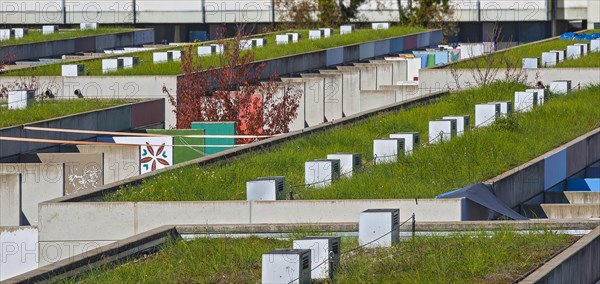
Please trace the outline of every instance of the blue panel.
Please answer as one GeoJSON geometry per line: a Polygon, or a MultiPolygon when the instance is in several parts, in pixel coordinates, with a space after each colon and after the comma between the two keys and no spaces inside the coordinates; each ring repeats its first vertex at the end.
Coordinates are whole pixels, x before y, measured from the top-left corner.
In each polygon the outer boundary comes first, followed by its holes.
{"type": "Polygon", "coordinates": [[[382,56],[390,53],[390,40],[385,40],[381,41],[375,42],[375,46],[374,50],[375,56],[382,56]]]}
{"type": "Polygon", "coordinates": [[[600,178],[590,178],[588,179],[568,179],[567,184],[567,191],[589,191],[600,192],[600,178]]]}
{"type": "Polygon", "coordinates": [[[419,54],[414,56],[417,57],[421,58],[421,68],[427,68],[427,60],[428,54],[419,54]]]}
{"type": "Polygon", "coordinates": [[[447,64],[448,62],[448,52],[446,51],[443,51],[439,52],[435,52],[435,65],[440,65],[447,64]]]}
{"type": "Polygon", "coordinates": [[[436,46],[443,43],[443,32],[440,30],[437,31],[434,31],[430,32],[431,36],[429,45],[436,46]]]}
{"type": "Polygon", "coordinates": [[[390,40],[390,53],[400,52],[404,51],[404,37],[400,37],[402,38],[398,38],[390,40]]]}
{"type": "Polygon", "coordinates": [[[429,33],[422,33],[417,35],[417,47],[419,48],[424,47],[428,47],[430,44],[430,40],[431,34],[429,33]]]}
{"type": "Polygon", "coordinates": [[[329,49],[327,50],[326,55],[326,62],[327,66],[338,65],[343,63],[344,52],[344,48],[339,47],[341,48],[329,49]]]}
{"type": "Polygon", "coordinates": [[[360,44],[359,49],[359,54],[360,60],[362,60],[368,58],[373,58],[374,56],[374,51],[375,47],[374,43],[367,43],[363,44],[360,44]]]}
{"type": "Polygon", "coordinates": [[[586,172],[585,177],[588,178],[600,178],[600,167],[590,167],[586,169],[586,172]]]}
{"type": "Polygon", "coordinates": [[[558,152],[544,159],[544,190],[549,189],[549,188],[567,178],[566,175],[567,169],[567,165],[566,161],[567,153],[566,149],[563,148],[558,152]]]}

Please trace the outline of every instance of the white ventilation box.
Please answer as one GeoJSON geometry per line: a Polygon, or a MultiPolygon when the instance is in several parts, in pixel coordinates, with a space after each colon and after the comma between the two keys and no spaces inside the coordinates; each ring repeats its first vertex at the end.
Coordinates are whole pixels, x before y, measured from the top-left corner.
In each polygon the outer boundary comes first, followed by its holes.
{"type": "Polygon", "coordinates": [[[543,105],[545,101],[545,94],[546,90],[544,89],[526,89],[526,92],[536,92],[537,94],[537,105],[543,105]]]}
{"type": "Polygon", "coordinates": [[[265,284],[282,283],[305,284],[311,284],[311,249],[277,249],[262,255],[262,276],[261,283],[265,284]]]}
{"type": "Polygon", "coordinates": [[[14,90],[8,92],[8,109],[24,109],[31,103],[35,101],[35,90],[14,90]]]}
{"type": "Polygon", "coordinates": [[[173,61],[173,54],[169,52],[154,52],[153,55],[153,62],[156,63],[161,63],[166,62],[173,61]]]}
{"type": "Polygon", "coordinates": [[[360,214],[359,227],[359,245],[368,248],[385,247],[389,247],[399,242],[399,209],[369,209],[364,211],[360,214]]]}
{"type": "Polygon", "coordinates": [[[566,51],[564,50],[552,50],[549,52],[554,52],[558,54],[558,62],[560,62],[564,61],[565,57],[565,55],[566,51]]]}
{"type": "Polygon", "coordinates": [[[477,104],[475,107],[475,127],[481,127],[489,125],[493,123],[500,115],[500,104],[491,104],[477,104]]]}
{"type": "Polygon", "coordinates": [[[124,68],[124,63],[123,59],[116,58],[118,59],[102,59],[102,72],[105,73],[113,72],[124,68]]]}
{"type": "Polygon", "coordinates": [[[340,28],[340,34],[344,35],[345,34],[349,34],[353,32],[354,32],[355,26],[353,25],[341,25],[340,28]]]}
{"type": "Polygon", "coordinates": [[[309,39],[311,40],[320,39],[322,37],[322,33],[324,33],[320,30],[310,30],[309,33],[309,39]]]}
{"type": "Polygon", "coordinates": [[[522,68],[525,69],[534,69],[538,68],[538,58],[523,58],[522,61],[522,68]]]}
{"type": "Polygon", "coordinates": [[[534,107],[538,105],[538,92],[532,92],[527,91],[523,92],[515,92],[515,111],[518,112],[524,112],[531,111],[534,107]]]}
{"type": "Polygon", "coordinates": [[[20,39],[27,35],[28,33],[28,29],[26,28],[14,28],[13,31],[15,39],[20,39]]]}
{"type": "Polygon", "coordinates": [[[65,77],[70,77],[83,76],[84,74],[84,65],[82,64],[77,64],[75,65],[62,65],[62,76],[65,77]]]}
{"type": "Polygon", "coordinates": [[[332,159],[321,159],[312,161],[305,162],[305,182],[306,186],[311,187],[317,187],[319,188],[328,186],[332,184],[334,180],[339,179],[340,175],[340,160],[332,159]]]}
{"type": "Polygon", "coordinates": [[[80,23],[80,29],[83,30],[96,30],[98,27],[98,23],[80,23]]]}
{"type": "Polygon", "coordinates": [[[213,54],[217,54],[217,46],[209,45],[211,46],[199,46],[197,50],[198,52],[198,56],[209,56],[213,54]]]}
{"type": "Polygon", "coordinates": [[[571,89],[571,81],[569,80],[556,80],[558,81],[553,81],[550,83],[550,87],[549,91],[552,93],[559,94],[567,94],[571,89]]]}
{"type": "Polygon", "coordinates": [[[292,42],[296,43],[297,42],[301,39],[301,34],[299,33],[286,33],[286,35],[291,35],[292,37],[292,42]]]}
{"type": "Polygon", "coordinates": [[[262,47],[266,45],[267,45],[267,40],[264,38],[254,38],[256,39],[251,39],[252,43],[252,45],[258,47],[262,47]]]}
{"type": "Polygon", "coordinates": [[[247,197],[247,201],[260,200],[286,200],[285,181],[285,177],[281,176],[275,176],[273,177],[261,177],[246,183],[247,197]]]}
{"type": "Polygon", "coordinates": [[[183,51],[179,50],[170,50],[166,52],[169,54],[171,54],[171,58],[169,58],[173,61],[181,61],[181,56],[182,58],[183,51]]]}
{"type": "Polygon", "coordinates": [[[542,55],[541,60],[542,58],[542,67],[548,67],[555,66],[559,61],[559,53],[557,52],[543,52],[542,55]]]}
{"type": "Polygon", "coordinates": [[[583,52],[583,46],[574,45],[571,45],[567,46],[567,59],[576,59],[582,56],[583,52]]]}
{"type": "Polygon", "coordinates": [[[389,138],[387,139],[378,139],[373,141],[373,154],[374,164],[379,164],[396,162],[399,155],[405,152],[405,139],[389,138]]]}
{"type": "Polygon", "coordinates": [[[311,250],[311,279],[316,279],[323,280],[328,278],[333,280],[334,272],[339,265],[340,251],[340,246],[341,244],[340,237],[328,236],[311,236],[309,237],[305,237],[299,240],[293,240],[293,249],[307,249],[311,250]]]}
{"type": "Polygon", "coordinates": [[[590,52],[600,52],[600,39],[594,39],[590,41],[590,52]]]}
{"type": "Polygon", "coordinates": [[[589,47],[587,43],[578,43],[573,45],[577,46],[581,46],[582,48],[582,55],[584,56],[588,54],[588,49],[589,47]]]}
{"type": "Polygon", "coordinates": [[[319,29],[322,33],[322,37],[326,38],[330,37],[333,33],[333,29],[329,28],[319,28],[319,29]]]}
{"type": "Polygon", "coordinates": [[[0,29],[0,41],[9,40],[14,36],[14,31],[9,29],[0,29]]]}
{"type": "Polygon", "coordinates": [[[42,28],[42,34],[45,35],[52,34],[58,31],[58,26],[54,25],[44,25],[42,28]]]}
{"type": "Polygon", "coordinates": [[[442,119],[429,122],[429,143],[431,144],[449,140],[456,135],[457,129],[457,120],[453,119],[442,119]]]}
{"type": "Polygon", "coordinates": [[[340,172],[340,177],[351,177],[354,171],[362,167],[362,161],[360,153],[338,153],[334,154],[328,154],[326,159],[335,160],[339,160],[340,172]]]}
{"type": "Polygon", "coordinates": [[[403,139],[405,152],[406,155],[411,155],[415,148],[419,146],[420,142],[420,134],[417,132],[402,132],[398,133],[390,134],[389,138],[398,139],[403,139]]]}
{"type": "Polygon", "coordinates": [[[244,39],[240,40],[239,45],[240,50],[251,50],[254,44],[254,41],[250,40],[242,40],[244,39]]]}
{"type": "Polygon", "coordinates": [[[444,119],[452,119],[456,120],[457,123],[456,128],[456,135],[458,136],[462,136],[465,132],[469,130],[470,126],[470,116],[466,115],[462,115],[464,116],[445,116],[441,118],[444,119]]]}
{"type": "Polygon", "coordinates": [[[122,59],[123,61],[123,68],[126,69],[130,69],[137,65],[138,63],[138,57],[118,57],[118,59],[122,59]]]}
{"type": "Polygon", "coordinates": [[[499,104],[500,106],[500,117],[506,118],[507,116],[513,112],[513,105],[511,101],[499,101],[497,102],[488,102],[491,104],[499,104]]]}
{"type": "Polygon", "coordinates": [[[284,34],[282,35],[276,35],[276,39],[275,40],[277,45],[281,45],[291,43],[289,42],[293,42],[293,36],[290,34],[284,34]]]}
{"type": "Polygon", "coordinates": [[[372,29],[376,30],[385,29],[389,29],[390,25],[389,23],[372,23],[372,29]]]}

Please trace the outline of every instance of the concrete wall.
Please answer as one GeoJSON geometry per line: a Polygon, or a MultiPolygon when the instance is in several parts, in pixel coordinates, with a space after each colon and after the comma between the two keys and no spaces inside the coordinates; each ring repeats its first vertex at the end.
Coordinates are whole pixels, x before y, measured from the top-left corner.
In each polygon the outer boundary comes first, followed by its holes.
{"type": "Polygon", "coordinates": [[[596,283],[600,278],[600,257],[600,226],[596,228],[562,252],[540,267],[520,282],[528,284],[533,283],[596,283]]]}
{"type": "Polygon", "coordinates": [[[508,205],[514,208],[523,204],[533,198],[537,198],[543,202],[543,192],[567,177],[567,167],[571,173],[579,172],[588,166],[600,160],[600,153],[596,150],[600,148],[600,127],[583,135],[560,147],[544,154],[528,162],[487,181],[493,184],[493,190],[497,197],[508,205]],[[578,162],[567,162],[577,160],[588,161],[584,163],[578,162]],[[583,151],[580,149],[589,149],[589,151],[583,151]]]}
{"type": "Polygon", "coordinates": [[[139,147],[119,146],[107,146],[85,145],[77,145],[78,150],[82,153],[101,153],[104,155],[103,166],[103,171],[104,175],[103,180],[104,185],[139,175],[140,171],[139,164],[140,158],[139,147]]]}
{"type": "Polygon", "coordinates": [[[106,49],[112,49],[120,47],[127,47],[137,45],[154,43],[154,30],[151,29],[147,30],[139,30],[123,32],[107,35],[89,36],[69,39],[30,43],[7,46],[0,49],[0,58],[7,56],[15,61],[19,61],[49,57],[59,57],[63,55],[71,54],[79,52],[102,52],[106,49]]]}
{"type": "Polygon", "coordinates": [[[392,104],[396,101],[396,92],[393,90],[360,90],[360,111],[366,111],[387,105],[392,104]]]}
{"type": "MultiPolygon", "coordinates": [[[[0,163],[0,174],[21,174],[21,188],[20,205],[21,209],[20,216],[20,225],[38,225],[38,204],[41,202],[64,196],[64,164],[37,163],[31,164],[22,163],[20,164],[12,164],[0,163]]],[[[10,206],[11,199],[0,199],[0,207],[10,206]]],[[[5,224],[0,224],[0,226],[5,226],[5,224]]]]}
{"type": "Polygon", "coordinates": [[[329,70],[320,70],[320,74],[335,75],[341,76],[342,80],[341,86],[337,88],[342,90],[342,100],[343,116],[349,116],[360,112],[360,72],[357,70],[351,71],[329,70]]]}
{"type": "MultiPolygon", "coordinates": [[[[379,64],[387,63],[392,65],[391,74],[392,74],[391,81],[390,85],[394,85],[399,81],[407,81],[407,61],[401,60],[372,60],[369,62],[379,64]]],[[[378,83],[379,86],[383,85],[387,85],[383,81],[380,83],[378,83]]]]}
{"type": "Polygon", "coordinates": [[[308,74],[300,74],[306,78],[321,78],[323,81],[324,112],[325,117],[325,121],[332,121],[343,117],[343,99],[343,79],[341,74],[329,74],[312,73],[308,74]]]}
{"type": "MultiPolygon", "coordinates": [[[[103,131],[125,131],[146,126],[150,123],[153,125],[162,126],[164,121],[163,99],[135,103],[83,113],[26,124],[26,126],[103,131]]],[[[64,140],[87,140],[95,138],[96,134],[63,133],[55,132],[33,131],[23,129],[22,126],[14,126],[0,129],[0,136],[15,137],[21,137],[64,140]]],[[[36,143],[5,141],[0,141],[0,162],[12,162],[17,161],[21,153],[38,151],[45,149],[58,152],[58,145],[50,143],[36,143]]]]}
{"type": "Polygon", "coordinates": [[[0,174],[0,226],[20,226],[21,202],[21,174],[0,174]]]}
{"type": "MultiPolygon", "coordinates": [[[[292,86],[297,89],[302,93],[300,100],[300,104],[304,106],[297,112],[304,111],[304,125],[302,128],[290,127],[290,130],[294,129],[295,130],[317,125],[325,122],[325,108],[324,85],[324,80],[321,78],[282,78],[282,81],[286,84],[292,86]]],[[[299,126],[299,122],[297,123],[294,122],[291,124],[299,126]]]]}
{"type": "Polygon", "coordinates": [[[410,99],[421,95],[420,88],[419,90],[418,85],[382,85],[381,87],[380,85],[380,90],[391,90],[395,91],[396,102],[400,102],[404,100],[410,99]]]}
{"type": "Polygon", "coordinates": [[[0,227],[0,282],[12,277],[38,268],[38,252],[37,247],[38,235],[38,231],[36,228],[26,227],[0,227]]]}
{"type": "MultiPolygon", "coordinates": [[[[590,84],[596,84],[600,83],[600,78],[598,75],[600,72],[600,68],[541,68],[537,69],[519,69],[511,70],[509,74],[518,75],[525,79],[528,85],[534,85],[537,81],[541,81],[546,85],[555,80],[571,80],[573,88],[577,88],[578,85],[584,86],[590,84]]],[[[481,77],[476,75],[478,71],[471,69],[455,69],[455,74],[450,68],[442,69],[437,69],[428,68],[419,70],[419,84],[421,89],[432,91],[437,91],[461,88],[464,89],[478,87],[476,79],[481,77]]],[[[490,78],[497,80],[502,80],[506,79],[506,69],[497,69],[497,71],[490,71],[490,78]]]]}

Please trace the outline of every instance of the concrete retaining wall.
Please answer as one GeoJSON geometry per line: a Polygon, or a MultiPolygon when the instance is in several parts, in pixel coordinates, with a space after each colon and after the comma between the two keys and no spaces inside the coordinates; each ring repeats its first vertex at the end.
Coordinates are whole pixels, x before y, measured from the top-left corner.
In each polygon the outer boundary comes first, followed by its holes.
{"type": "Polygon", "coordinates": [[[103,183],[108,184],[139,175],[140,171],[139,165],[140,157],[139,147],[121,146],[107,146],[85,145],[78,145],[77,148],[82,153],[101,153],[104,155],[103,172],[104,174],[103,183]]]}
{"type": "Polygon", "coordinates": [[[584,236],[575,243],[546,263],[524,279],[521,283],[597,283],[600,279],[600,257],[600,227],[596,227],[593,231],[584,236]]]}
{"type": "Polygon", "coordinates": [[[21,202],[21,174],[0,174],[0,226],[20,226],[21,202]]]}
{"type": "Polygon", "coordinates": [[[120,32],[112,34],[80,37],[76,38],[50,41],[29,43],[23,44],[6,46],[0,49],[0,58],[7,56],[12,59],[14,56],[14,61],[28,60],[49,57],[59,57],[63,55],[71,54],[79,52],[102,52],[106,49],[112,49],[122,47],[128,47],[138,45],[154,43],[154,29],[143,29],[139,30],[120,32]]]}
{"type": "Polygon", "coordinates": [[[367,111],[375,108],[382,107],[386,105],[393,104],[396,100],[396,92],[393,90],[360,90],[360,111],[367,111]]]}
{"type": "Polygon", "coordinates": [[[0,227],[0,282],[12,277],[38,268],[38,252],[37,248],[38,234],[37,228],[25,227],[0,227]]]}
{"type": "MultiPolygon", "coordinates": [[[[37,122],[25,124],[27,126],[89,130],[100,131],[128,131],[132,129],[145,127],[150,125],[163,126],[164,122],[164,98],[136,103],[133,103],[120,106],[93,111],[37,122]]],[[[58,145],[49,143],[36,143],[5,141],[0,141],[0,162],[11,162],[18,161],[19,155],[23,153],[37,151],[44,149],[51,150],[58,153],[58,145]]],[[[98,135],[92,134],[66,133],[35,131],[25,130],[20,126],[14,126],[0,129],[0,136],[68,140],[86,140],[95,138],[98,135]]]]}

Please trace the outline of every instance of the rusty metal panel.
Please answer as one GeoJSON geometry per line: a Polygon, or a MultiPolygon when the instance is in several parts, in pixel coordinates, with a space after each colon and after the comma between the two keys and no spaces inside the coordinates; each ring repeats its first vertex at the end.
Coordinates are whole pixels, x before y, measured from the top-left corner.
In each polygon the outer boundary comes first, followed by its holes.
{"type": "Polygon", "coordinates": [[[164,99],[159,99],[146,102],[139,103],[131,106],[131,127],[132,129],[159,124],[164,124],[165,118],[165,112],[164,99]]]}

